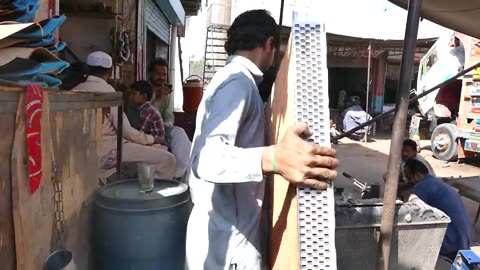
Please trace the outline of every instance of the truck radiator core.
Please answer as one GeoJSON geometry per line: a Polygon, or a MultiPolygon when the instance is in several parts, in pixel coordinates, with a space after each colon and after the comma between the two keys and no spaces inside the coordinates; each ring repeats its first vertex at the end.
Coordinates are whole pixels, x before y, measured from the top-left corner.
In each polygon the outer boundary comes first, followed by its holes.
{"type": "MultiPolygon", "coordinates": [[[[313,135],[309,140],[313,143],[330,146],[329,127],[329,112],[328,81],[326,35],[325,27],[316,9],[303,8],[294,11],[292,27],[292,49],[291,60],[293,64],[295,75],[294,98],[296,122],[307,123],[313,135]]],[[[298,218],[300,269],[310,270],[319,269],[336,269],[335,230],[334,197],[333,186],[325,190],[315,190],[308,188],[298,188],[298,218]]]]}

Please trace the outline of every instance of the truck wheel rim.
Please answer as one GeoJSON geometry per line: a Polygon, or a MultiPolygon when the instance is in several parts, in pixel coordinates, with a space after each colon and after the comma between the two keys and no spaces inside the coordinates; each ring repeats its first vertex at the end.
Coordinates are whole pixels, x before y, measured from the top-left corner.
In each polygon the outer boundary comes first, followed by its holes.
{"type": "Polygon", "coordinates": [[[438,153],[442,153],[446,151],[449,147],[451,143],[450,138],[447,134],[443,133],[439,133],[434,139],[434,151],[438,153]]]}

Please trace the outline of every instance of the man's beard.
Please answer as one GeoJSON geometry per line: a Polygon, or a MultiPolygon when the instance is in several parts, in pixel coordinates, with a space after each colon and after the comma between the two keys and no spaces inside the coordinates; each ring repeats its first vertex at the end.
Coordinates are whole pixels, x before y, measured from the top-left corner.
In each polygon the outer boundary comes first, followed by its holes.
{"type": "Polygon", "coordinates": [[[165,82],[162,80],[161,79],[155,80],[150,79],[151,84],[154,86],[158,87],[162,86],[165,82]]]}

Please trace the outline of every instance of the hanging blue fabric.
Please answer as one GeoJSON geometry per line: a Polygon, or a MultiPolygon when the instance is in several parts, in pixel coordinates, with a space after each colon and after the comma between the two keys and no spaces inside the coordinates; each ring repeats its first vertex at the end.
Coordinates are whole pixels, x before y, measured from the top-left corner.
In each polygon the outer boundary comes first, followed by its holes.
{"type": "Polygon", "coordinates": [[[35,75],[30,75],[18,77],[16,77],[0,76],[0,78],[7,80],[16,82],[23,85],[32,84],[36,84],[45,87],[56,87],[61,85],[62,81],[59,79],[55,77],[45,74],[33,74],[35,75]]]}
{"type": "Polygon", "coordinates": [[[53,52],[58,52],[64,50],[66,46],[66,43],[65,42],[61,42],[57,44],[47,48],[50,52],[55,53],[53,52]]]}
{"type": "Polygon", "coordinates": [[[63,82],[59,79],[55,77],[45,74],[37,74],[33,76],[34,81],[37,82],[42,82],[47,84],[47,86],[52,87],[60,86],[62,83],[63,82]]]}
{"type": "Polygon", "coordinates": [[[18,57],[3,66],[0,66],[0,76],[19,77],[28,75],[32,75],[40,73],[52,73],[57,74],[63,72],[70,64],[64,61],[60,61],[44,62],[40,63],[36,61],[30,59],[18,58],[18,57]]]}
{"type": "Polygon", "coordinates": [[[8,1],[2,0],[0,3],[0,9],[17,10],[25,10],[28,5],[29,1],[30,0],[12,0],[8,1]]]}
{"type": "Polygon", "coordinates": [[[4,9],[11,10],[27,10],[25,9],[29,6],[32,6],[38,4],[39,0],[0,0],[0,10],[4,9]]]}
{"type": "MultiPolygon", "coordinates": [[[[38,3],[34,3],[36,4],[28,5],[26,9],[22,10],[18,9],[13,10],[10,12],[5,13],[5,14],[0,16],[0,21],[13,21],[21,23],[24,23],[33,22],[34,20],[35,15],[38,10],[40,6],[38,3]]],[[[1,8],[0,11],[2,10],[1,8]]]]}
{"type": "Polygon", "coordinates": [[[33,22],[35,15],[40,6],[38,3],[37,4],[30,6],[28,6],[28,10],[14,19],[14,21],[21,23],[24,23],[33,22]]]}
{"type": "Polygon", "coordinates": [[[14,46],[25,47],[34,48],[50,46],[55,42],[55,35],[53,34],[50,35],[40,40],[35,40],[19,43],[21,44],[17,44],[14,46]]]}
{"type": "Polygon", "coordinates": [[[18,32],[11,36],[12,38],[25,39],[41,39],[51,34],[53,34],[66,19],[67,18],[63,15],[59,16],[55,16],[50,19],[42,20],[44,21],[39,22],[41,28],[37,25],[33,25],[28,27],[23,30],[18,32]]]}

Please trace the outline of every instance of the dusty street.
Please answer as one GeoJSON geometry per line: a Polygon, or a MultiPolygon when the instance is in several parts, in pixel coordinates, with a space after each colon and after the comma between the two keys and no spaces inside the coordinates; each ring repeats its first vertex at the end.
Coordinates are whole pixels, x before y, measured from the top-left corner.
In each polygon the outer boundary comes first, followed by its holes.
{"type": "MultiPolygon", "coordinates": [[[[383,180],[382,176],[386,171],[388,160],[388,156],[390,148],[390,139],[380,138],[375,138],[373,142],[363,143],[344,138],[335,146],[338,152],[338,157],[341,162],[339,171],[346,171],[358,179],[372,184],[377,183],[382,184],[383,180]]],[[[438,177],[457,177],[480,176],[480,168],[466,164],[458,164],[455,162],[446,162],[438,160],[433,157],[429,147],[429,141],[424,140],[421,143],[422,150],[420,154],[431,163],[438,177]]],[[[342,176],[339,177],[337,185],[343,187],[351,186],[350,181],[342,176]]]]}
{"type": "MultiPolygon", "coordinates": [[[[357,194],[350,181],[340,174],[345,171],[359,180],[372,184],[381,184],[383,193],[383,175],[386,171],[390,146],[390,140],[385,137],[373,138],[374,141],[366,143],[353,141],[347,138],[342,139],[336,147],[338,153],[337,155],[340,161],[339,176],[337,180],[336,186],[345,188],[350,193],[357,194]]],[[[420,154],[430,162],[438,177],[457,177],[480,176],[480,167],[466,164],[459,164],[455,162],[451,162],[447,163],[434,158],[429,148],[429,141],[421,141],[422,150],[420,154]]],[[[478,208],[478,204],[468,199],[462,198],[469,212],[471,219],[473,219],[478,208]]],[[[476,234],[480,236],[480,222],[476,227],[476,234]]],[[[477,236],[476,240],[479,242],[477,236]]]]}

